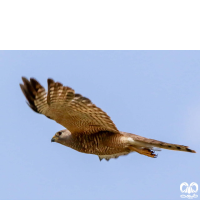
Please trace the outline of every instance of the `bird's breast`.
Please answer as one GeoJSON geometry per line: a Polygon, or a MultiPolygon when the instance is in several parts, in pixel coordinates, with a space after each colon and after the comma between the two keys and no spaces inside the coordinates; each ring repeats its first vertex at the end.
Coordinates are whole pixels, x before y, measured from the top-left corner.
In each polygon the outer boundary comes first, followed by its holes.
{"type": "Polygon", "coordinates": [[[118,135],[106,132],[99,132],[101,133],[93,134],[88,134],[90,135],[82,134],[73,136],[73,139],[71,143],[70,147],[80,152],[92,154],[101,155],[107,155],[119,152],[123,152],[124,150],[124,145],[122,144],[121,143],[118,135]]]}

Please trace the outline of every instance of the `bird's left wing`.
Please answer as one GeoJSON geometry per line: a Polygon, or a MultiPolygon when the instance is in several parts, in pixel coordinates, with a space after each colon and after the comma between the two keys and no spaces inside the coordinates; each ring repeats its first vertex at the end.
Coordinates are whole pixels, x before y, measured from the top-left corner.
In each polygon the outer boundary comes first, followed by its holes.
{"type": "Polygon", "coordinates": [[[60,82],[55,82],[51,79],[48,79],[48,92],[46,93],[45,89],[39,82],[32,78],[31,77],[30,81],[23,77],[22,78],[24,84],[19,84],[25,96],[28,101],[28,105],[37,113],[43,114],[49,118],[54,120],[68,129],[71,133],[82,134],[92,134],[101,131],[107,131],[116,133],[120,134],[118,130],[115,125],[107,114],[95,105],[87,98],[84,97],[79,94],[75,94],[74,90],[68,87],[63,86],[60,82]]]}

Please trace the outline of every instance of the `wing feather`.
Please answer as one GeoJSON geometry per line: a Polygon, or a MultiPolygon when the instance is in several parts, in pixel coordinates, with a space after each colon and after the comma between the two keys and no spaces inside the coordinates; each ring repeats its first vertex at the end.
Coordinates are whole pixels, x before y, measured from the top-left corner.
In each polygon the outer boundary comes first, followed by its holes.
{"type": "Polygon", "coordinates": [[[69,87],[63,86],[60,82],[55,82],[51,79],[48,79],[48,92],[46,92],[44,88],[38,81],[33,78],[30,79],[30,81],[24,77],[22,79],[24,84],[20,84],[22,91],[26,98],[28,102],[29,107],[36,112],[44,115],[54,120],[68,129],[72,133],[79,133],[90,134],[95,133],[101,131],[108,131],[112,132],[119,133],[115,125],[107,114],[95,105],[87,98],[79,94],[75,94],[74,90],[69,87]]]}

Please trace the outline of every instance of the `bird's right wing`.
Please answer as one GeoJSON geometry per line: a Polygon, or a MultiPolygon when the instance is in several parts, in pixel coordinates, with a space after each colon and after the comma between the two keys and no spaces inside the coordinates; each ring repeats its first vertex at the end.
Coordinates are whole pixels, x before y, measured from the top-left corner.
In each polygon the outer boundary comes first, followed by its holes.
{"type": "Polygon", "coordinates": [[[55,82],[51,79],[48,79],[48,92],[46,93],[45,89],[39,82],[32,78],[31,77],[30,81],[23,77],[22,78],[24,84],[19,84],[28,102],[28,104],[34,111],[38,113],[43,114],[49,118],[54,120],[68,129],[71,133],[82,134],[91,134],[102,131],[106,131],[120,134],[118,130],[115,125],[107,114],[95,105],[87,98],[84,97],[79,94],[75,94],[74,90],[69,87],[64,87],[60,82],[55,82]]]}

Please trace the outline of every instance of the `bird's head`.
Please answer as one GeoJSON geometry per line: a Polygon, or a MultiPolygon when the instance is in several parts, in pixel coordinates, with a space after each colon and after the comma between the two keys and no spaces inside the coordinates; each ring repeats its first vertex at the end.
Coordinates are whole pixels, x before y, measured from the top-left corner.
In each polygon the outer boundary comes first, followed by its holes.
{"type": "Polygon", "coordinates": [[[69,140],[71,136],[71,132],[69,130],[65,129],[66,130],[62,130],[56,133],[51,140],[51,142],[55,142],[59,143],[64,144],[68,141],[69,141],[69,140]]]}

